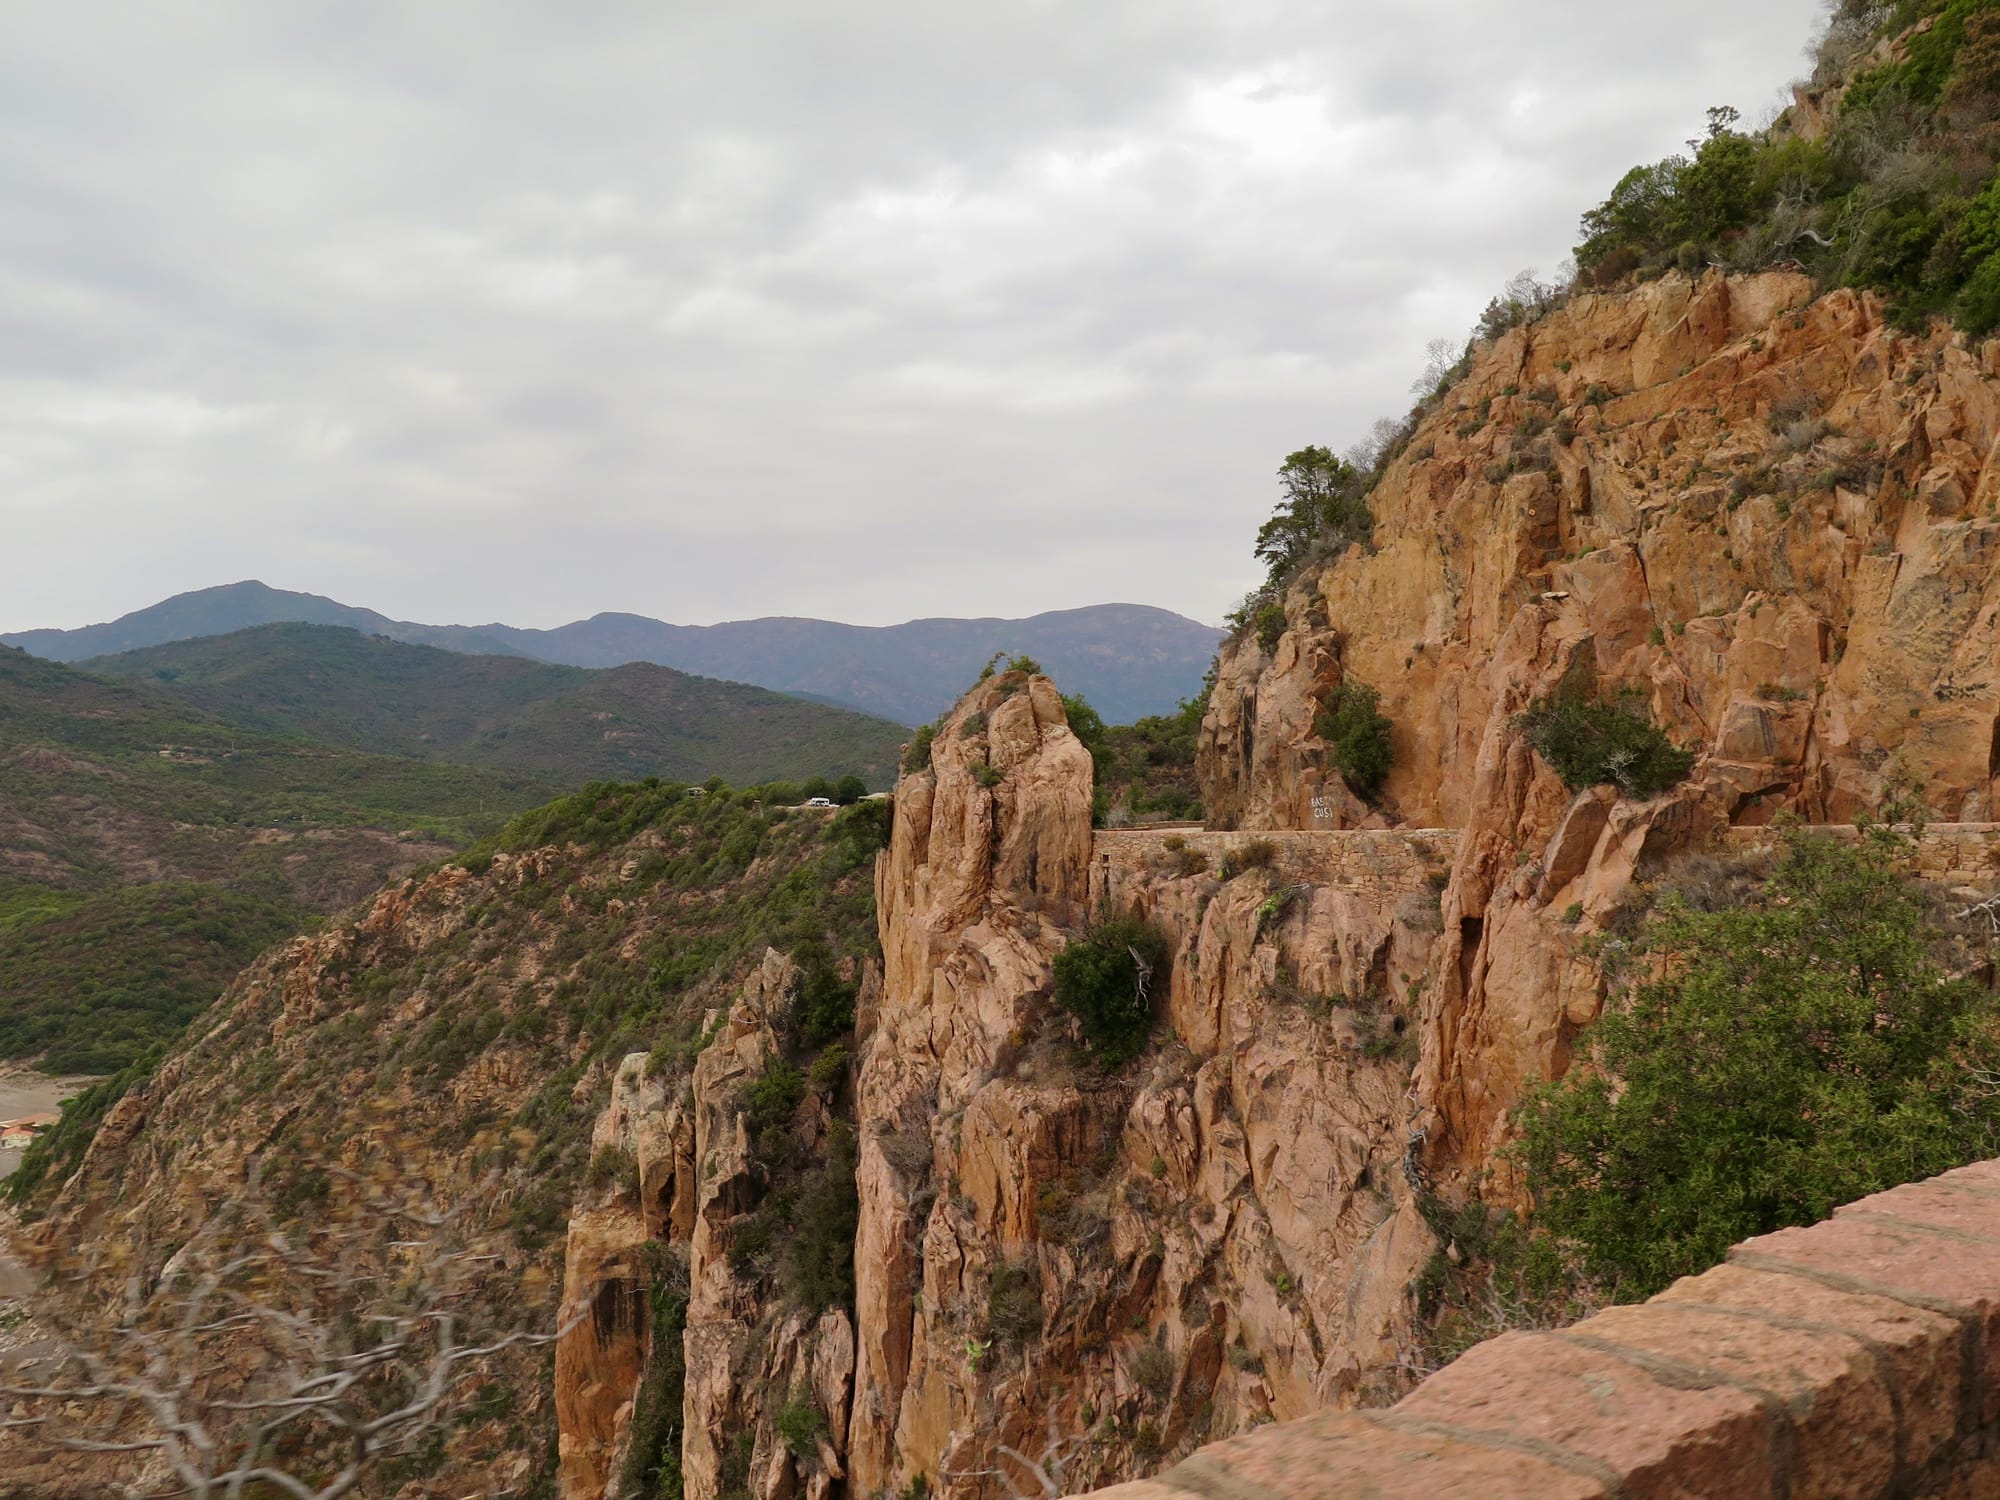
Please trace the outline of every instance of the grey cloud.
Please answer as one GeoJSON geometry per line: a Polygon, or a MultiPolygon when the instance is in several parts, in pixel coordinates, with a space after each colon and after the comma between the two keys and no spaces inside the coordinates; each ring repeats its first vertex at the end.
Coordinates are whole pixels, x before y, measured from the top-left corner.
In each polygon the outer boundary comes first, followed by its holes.
{"type": "Polygon", "coordinates": [[[252,575],[410,617],[543,624],[613,607],[690,621],[807,612],[875,623],[931,613],[1008,613],[1127,598],[1215,619],[1253,578],[1248,546],[1281,454],[1309,440],[1344,445],[1402,406],[1427,339],[1459,335],[1509,273],[1562,258],[1579,214],[1632,162],[1674,149],[1716,101],[1755,111],[1799,65],[1817,0],[1609,7],[1558,0],[1284,4],[1127,0],[994,6],[855,0],[721,6],[444,0],[419,6],[214,0],[171,6],[87,2],[15,9],[0,89],[0,523],[12,561],[0,628],[83,624],[181,589],[252,575]]]}

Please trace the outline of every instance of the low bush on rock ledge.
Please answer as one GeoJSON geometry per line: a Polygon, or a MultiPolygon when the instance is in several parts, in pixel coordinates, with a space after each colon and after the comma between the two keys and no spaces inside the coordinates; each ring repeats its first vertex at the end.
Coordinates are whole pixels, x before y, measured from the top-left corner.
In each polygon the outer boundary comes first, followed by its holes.
{"type": "Polygon", "coordinates": [[[1116,1067],[1137,1055],[1145,1045],[1154,1021],[1154,998],[1167,973],[1169,942],[1159,929],[1133,916],[1103,920],[1087,935],[1069,944],[1053,961],[1055,995],[1058,1003],[1079,1019],[1086,1047],[1107,1067],[1116,1067]]]}
{"type": "Polygon", "coordinates": [[[1531,744],[1573,792],[1604,784],[1615,784],[1623,793],[1640,798],[1654,797],[1685,778],[1696,759],[1691,751],[1677,747],[1651,719],[1637,693],[1622,693],[1606,701],[1573,675],[1515,720],[1531,744]]]}

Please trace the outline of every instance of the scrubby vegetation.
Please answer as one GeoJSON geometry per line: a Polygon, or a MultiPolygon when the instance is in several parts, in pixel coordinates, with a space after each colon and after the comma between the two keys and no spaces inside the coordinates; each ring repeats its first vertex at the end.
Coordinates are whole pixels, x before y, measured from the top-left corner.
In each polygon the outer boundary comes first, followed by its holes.
{"type": "Polygon", "coordinates": [[[620,1493],[678,1500],[684,1495],[681,1460],[684,1429],[685,1357],[684,1337],[690,1290],[686,1263],[663,1245],[656,1245],[649,1267],[651,1331],[649,1360],[635,1402],[625,1462],[620,1477],[620,1493]]]}
{"type": "Polygon", "coordinates": [[[1611,1003],[1590,1037],[1590,1065],[1532,1096],[1523,1111],[1523,1160],[1537,1204],[1537,1230],[1576,1248],[1585,1271],[1623,1297],[1641,1297],[1717,1262],[1736,1241],[1787,1225],[1815,1222],[1844,1202],[1994,1154],[2000,1142],[2000,1004],[1991,988],[1964,976],[1966,960],[1931,892],[1896,871],[1897,836],[1879,829],[1856,844],[1793,830],[1771,879],[1755,899],[1703,911],[1674,896],[1647,918],[1631,956],[1635,978],[1611,1003]]]}
{"type": "MultiPolygon", "coordinates": [[[[1991,0],[1832,0],[1810,88],[1812,110],[1790,109],[1764,129],[1745,129],[1738,110],[1716,106],[1687,150],[1630,170],[1582,219],[1574,266],[1547,280],[1523,270],[1491,301],[1465,341],[1433,340],[1413,389],[1417,402],[1403,418],[1379,420],[1367,438],[1336,460],[1326,448],[1305,448],[1285,459],[1283,499],[1257,538],[1267,577],[1227,618],[1233,637],[1274,649],[1287,625],[1285,592],[1316,564],[1330,563],[1349,543],[1369,541],[1369,497],[1389,464],[1407,451],[1422,419],[1435,414],[1480,347],[1561,307],[1575,293],[1673,272],[1802,268],[1823,288],[1856,287],[1885,293],[1893,320],[1908,329],[1941,315],[1976,337],[2000,330],[2000,7],[1991,0]]],[[[1517,434],[1528,440],[1488,467],[1486,478],[1497,485],[1527,464],[1548,467],[1552,443],[1567,443],[1575,431],[1571,419],[1540,417],[1517,434]]],[[[1822,465],[1786,480],[1826,487],[1852,480],[1822,465]]],[[[1459,430],[1465,436],[1488,420],[1482,405],[1459,430]]],[[[1600,405],[1614,393],[1596,385],[1584,403],[1600,405]]]]}
{"type": "Polygon", "coordinates": [[[1073,730],[1082,711],[1084,728],[1078,731],[1093,756],[1095,771],[1094,819],[1101,825],[1121,826],[1132,822],[1195,820],[1202,816],[1199,783],[1195,773],[1195,757],[1208,694],[1183,702],[1174,714],[1143,718],[1130,725],[1109,727],[1079,698],[1064,697],[1073,730]]]}
{"type": "Polygon", "coordinates": [[[1088,933],[1067,945],[1056,957],[1053,965],[1055,996],[1059,1004],[1078,1019],[1086,1047],[1107,1068],[1130,1061],[1144,1047],[1153,1027],[1155,998],[1166,977],[1169,946],[1164,933],[1137,918],[1122,916],[1103,919],[1088,933]]]}
{"type": "Polygon", "coordinates": [[[1898,319],[1911,327],[1934,314],[1950,315],[1966,331],[1984,335],[2000,322],[2000,12],[1989,0],[1838,0],[1831,13],[1814,82],[1837,105],[1830,131],[1812,139],[1795,113],[1765,131],[1744,132],[1734,109],[1711,109],[1705,134],[1684,153],[1633,169],[1585,219],[1577,259],[1583,275],[1598,286],[1673,267],[1692,272],[1716,262],[1741,271],[1796,260],[1826,286],[1861,286],[1889,293],[1898,319]],[[1872,50],[1882,38],[1903,38],[1895,54],[1870,65],[1872,50]]]}
{"type": "Polygon", "coordinates": [[[1643,698],[1633,692],[1602,696],[1587,671],[1572,670],[1557,689],[1531,706],[1517,721],[1535,749],[1573,791],[1610,783],[1629,795],[1642,798],[1654,796],[1683,779],[1694,764],[1694,753],[1675,746],[1647,713],[1643,698]]]}
{"type": "Polygon", "coordinates": [[[1393,765],[1392,721],[1379,710],[1379,692],[1365,684],[1348,679],[1324,701],[1315,722],[1315,732],[1327,743],[1329,758],[1351,790],[1364,799],[1373,799],[1393,765]]]}
{"type": "Polygon", "coordinates": [[[1472,1202],[1455,1208],[1427,1196],[1426,1213],[1444,1246],[1417,1287],[1437,1362],[1504,1328],[1559,1325],[1606,1301],[1639,1300],[1718,1263],[1743,1238],[1820,1220],[1842,1203],[2000,1152],[2000,998],[1981,977],[1991,935],[1964,933],[1932,889],[1899,872],[1907,838],[1879,826],[1853,842],[1799,827],[1785,832],[1778,858],[1691,856],[1642,889],[1626,936],[1600,939],[1615,989],[1569,1072],[1523,1101],[1518,1162],[1535,1207],[1526,1224],[1472,1202]]]}
{"type": "MultiPolygon", "coordinates": [[[[307,968],[260,964],[195,1022],[177,1057],[173,1118],[155,1124],[161,1141],[256,1130],[275,1201],[289,1209],[313,1203],[327,1184],[319,1163],[357,1128],[355,1086],[415,1122],[416,1143],[448,1172],[500,1174],[470,1211],[506,1233],[531,1263],[557,1264],[562,1228],[580,1190],[630,1193],[636,1165],[626,1153],[589,1146],[618,1059],[641,1051],[653,1076],[674,1089],[719,1030],[710,1017],[729,1004],[770,946],[796,956],[802,970],[783,1026],[784,1054],[744,1095],[760,1152],[762,1195],[745,1225],[741,1266],[777,1300],[818,1308],[850,1300],[856,1203],[848,1075],[854,990],[862,964],[877,952],[871,864],[887,833],[887,805],[872,800],[826,814],[773,805],[773,790],[597,783],[518,819],[461,858],[466,873],[404,883],[413,927],[349,928],[307,968]],[[309,1043],[292,1024],[314,1015],[309,1043]]],[[[157,1058],[150,1056],[75,1102],[9,1187],[29,1218],[47,1211],[57,1188],[75,1172],[97,1123],[157,1058]]],[[[656,1338],[633,1464],[666,1488],[678,1445],[677,1340],[656,1338]]],[[[652,1290],[660,1329],[681,1315],[686,1288],[664,1267],[652,1290]]]]}
{"type": "Polygon", "coordinates": [[[36,1058],[53,1071],[109,1072],[174,1034],[263,948],[379,885],[406,856],[377,830],[409,831],[450,845],[489,831],[548,791],[518,777],[376,757],[257,732],[187,707],[143,686],[109,682],[0,647],[0,996],[0,1057],[36,1058]]]}
{"type": "MultiPolygon", "coordinates": [[[[87,797],[129,819],[202,829],[232,830],[378,827],[422,830],[458,842],[495,829],[517,810],[550,794],[551,783],[528,777],[367,754],[263,732],[190,707],[145,684],[110,682],[0,646],[0,803],[30,822],[33,847],[80,880],[109,877],[117,859],[62,809],[64,797],[87,797]]],[[[200,860],[200,850],[169,844],[168,853],[190,862],[200,860]]]]}
{"type": "Polygon", "coordinates": [[[125,1066],[151,1046],[176,1034],[255,955],[312,920],[294,905],[202,885],[162,883],[111,890],[0,928],[0,1057],[37,1058],[42,1069],[55,1073],[111,1073],[125,1066]]]}

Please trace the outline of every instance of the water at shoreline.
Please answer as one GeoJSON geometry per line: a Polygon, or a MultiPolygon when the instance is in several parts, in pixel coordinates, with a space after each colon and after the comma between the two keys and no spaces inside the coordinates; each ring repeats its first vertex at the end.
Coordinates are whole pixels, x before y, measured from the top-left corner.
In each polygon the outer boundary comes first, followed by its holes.
{"type": "MultiPolygon", "coordinates": [[[[96,1079],[89,1077],[54,1077],[16,1066],[0,1066],[0,1122],[31,1113],[59,1111],[61,1101],[74,1097],[96,1079]]],[[[22,1152],[18,1150],[0,1150],[0,1179],[8,1176],[19,1164],[22,1152]]]]}

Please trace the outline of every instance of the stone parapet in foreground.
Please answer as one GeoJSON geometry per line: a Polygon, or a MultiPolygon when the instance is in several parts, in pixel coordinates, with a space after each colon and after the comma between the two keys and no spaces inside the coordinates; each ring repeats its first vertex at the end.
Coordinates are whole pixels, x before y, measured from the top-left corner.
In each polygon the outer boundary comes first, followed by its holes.
{"type": "Polygon", "coordinates": [[[1385,1500],[1653,1500],[1751,1500],[1866,1500],[1889,1496],[1976,1500],[2000,1496],[2000,1162],[1985,1162],[1856,1202],[1815,1227],[1780,1231],[1736,1246],[1725,1265],[1677,1283],[1646,1304],[1609,1309],[1564,1331],[1507,1334],[1476,1347],[1388,1410],[1323,1414],[1208,1446],[1155,1478],[1098,1492],[1106,1500],[1287,1500],[1346,1496],[1385,1500]]]}

